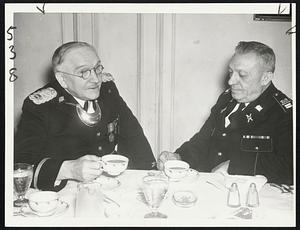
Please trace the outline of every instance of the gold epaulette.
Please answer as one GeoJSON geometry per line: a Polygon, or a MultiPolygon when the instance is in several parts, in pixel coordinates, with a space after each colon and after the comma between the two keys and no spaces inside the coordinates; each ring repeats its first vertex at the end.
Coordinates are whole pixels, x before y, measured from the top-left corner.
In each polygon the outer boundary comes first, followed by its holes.
{"type": "Polygon", "coordinates": [[[56,90],[51,87],[47,87],[49,88],[42,89],[35,92],[30,95],[29,98],[32,101],[36,104],[42,104],[46,102],[51,100],[57,96],[57,94],[56,90]]]}

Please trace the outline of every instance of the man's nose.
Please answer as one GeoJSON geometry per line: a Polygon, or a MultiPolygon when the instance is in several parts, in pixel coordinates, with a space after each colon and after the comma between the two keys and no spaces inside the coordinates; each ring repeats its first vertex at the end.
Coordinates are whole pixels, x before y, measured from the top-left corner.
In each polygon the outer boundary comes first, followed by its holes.
{"type": "Polygon", "coordinates": [[[231,85],[236,84],[238,79],[238,78],[237,74],[233,72],[231,75],[232,76],[229,76],[228,84],[231,85]]]}
{"type": "Polygon", "coordinates": [[[98,82],[97,83],[101,81],[101,77],[98,75],[96,73],[94,69],[92,69],[91,72],[90,81],[94,82],[98,82]]]}

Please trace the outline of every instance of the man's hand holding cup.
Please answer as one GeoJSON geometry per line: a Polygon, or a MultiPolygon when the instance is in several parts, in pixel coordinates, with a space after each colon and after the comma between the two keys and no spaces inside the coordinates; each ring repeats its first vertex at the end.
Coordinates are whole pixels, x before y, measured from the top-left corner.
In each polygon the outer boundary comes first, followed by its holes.
{"type": "Polygon", "coordinates": [[[181,160],[181,158],[179,154],[167,151],[163,151],[158,157],[157,162],[157,168],[160,170],[164,170],[164,163],[169,160],[181,160]]]}

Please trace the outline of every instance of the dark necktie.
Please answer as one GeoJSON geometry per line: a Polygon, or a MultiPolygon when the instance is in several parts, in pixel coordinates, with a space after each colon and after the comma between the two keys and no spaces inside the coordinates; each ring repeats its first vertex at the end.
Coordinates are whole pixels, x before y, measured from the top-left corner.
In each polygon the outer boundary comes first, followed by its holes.
{"type": "Polygon", "coordinates": [[[83,108],[87,113],[88,107],[88,101],[85,101],[83,108]]]}
{"type": "Polygon", "coordinates": [[[89,107],[89,102],[92,102],[93,108],[95,112],[95,101],[93,100],[91,101],[85,101],[83,109],[87,112],[89,107]]]}
{"type": "Polygon", "coordinates": [[[244,107],[245,109],[245,103],[240,103],[240,104],[237,110],[234,112],[229,116],[230,126],[232,126],[237,120],[240,115],[241,112],[244,107]]]}

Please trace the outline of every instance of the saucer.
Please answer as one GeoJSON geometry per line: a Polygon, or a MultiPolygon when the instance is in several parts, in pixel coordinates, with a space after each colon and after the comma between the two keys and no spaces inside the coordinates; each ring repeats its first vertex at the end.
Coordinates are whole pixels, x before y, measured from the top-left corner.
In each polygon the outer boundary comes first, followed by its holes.
{"type": "Polygon", "coordinates": [[[196,181],[197,179],[198,181],[199,176],[199,172],[195,170],[190,168],[187,173],[185,177],[182,178],[178,181],[185,183],[191,183],[196,181]]]}
{"type": "Polygon", "coordinates": [[[121,183],[118,179],[111,177],[110,177],[101,176],[97,178],[94,180],[94,184],[95,183],[99,184],[102,189],[105,190],[111,190],[116,188],[120,186],[121,184],[121,183]]]}
{"type": "Polygon", "coordinates": [[[106,206],[104,210],[104,216],[107,218],[119,218],[121,216],[121,212],[120,207],[114,204],[110,204],[106,206]]]}
{"type": "Polygon", "coordinates": [[[59,201],[57,208],[54,210],[46,213],[42,213],[34,211],[27,205],[26,205],[20,209],[20,212],[22,216],[29,217],[49,217],[53,216],[57,217],[66,212],[69,207],[69,204],[63,201],[59,201]]]}

